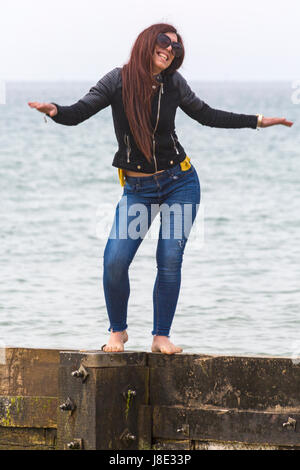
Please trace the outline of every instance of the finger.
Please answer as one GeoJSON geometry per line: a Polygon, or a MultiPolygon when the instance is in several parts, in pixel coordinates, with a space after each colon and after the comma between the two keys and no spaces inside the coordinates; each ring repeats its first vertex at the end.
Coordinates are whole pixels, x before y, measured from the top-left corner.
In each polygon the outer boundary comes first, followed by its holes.
{"type": "Polygon", "coordinates": [[[30,107],[35,109],[39,109],[39,108],[41,105],[41,103],[37,102],[35,102],[31,104],[30,107]]]}
{"type": "Polygon", "coordinates": [[[278,123],[286,126],[290,127],[294,124],[293,123],[292,121],[289,121],[285,118],[280,118],[278,121],[278,123]]]}
{"type": "Polygon", "coordinates": [[[287,121],[286,118],[282,117],[283,118],[272,118],[266,119],[266,121],[265,123],[268,128],[268,126],[279,125],[290,125],[291,123],[291,121],[287,121]]]}
{"type": "Polygon", "coordinates": [[[31,107],[35,107],[37,103],[38,102],[28,102],[28,105],[31,107]]]}

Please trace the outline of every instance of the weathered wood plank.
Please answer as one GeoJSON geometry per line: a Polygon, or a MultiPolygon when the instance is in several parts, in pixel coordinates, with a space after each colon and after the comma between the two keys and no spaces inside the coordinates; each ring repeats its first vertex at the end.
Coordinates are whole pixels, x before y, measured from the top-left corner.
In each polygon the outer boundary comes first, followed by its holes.
{"type": "Polygon", "coordinates": [[[270,408],[300,407],[300,365],[286,358],[237,357],[225,356],[177,355],[166,357],[161,354],[153,353],[148,356],[148,365],[150,369],[150,404],[193,406],[211,405],[232,408],[266,410],[270,408]]]}
{"type": "Polygon", "coordinates": [[[47,349],[12,348],[8,347],[3,350],[1,356],[2,358],[0,366],[0,395],[17,396],[58,396],[58,378],[59,356],[59,350],[47,349]]]}
{"type": "Polygon", "coordinates": [[[11,427],[43,428],[57,428],[57,413],[58,399],[55,397],[26,397],[18,396],[10,397],[8,396],[4,397],[0,396],[0,426],[11,427]]]}
{"type": "Polygon", "coordinates": [[[138,450],[151,450],[152,444],[152,407],[148,405],[140,405],[138,411],[138,450]]]}
{"type": "Polygon", "coordinates": [[[0,426],[0,450],[56,450],[56,429],[47,429],[25,428],[14,428],[4,427],[0,426]]]}
{"type": "Polygon", "coordinates": [[[283,445],[300,445],[300,425],[295,427],[283,424],[288,422],[289,417],[294,418],[299,425],[300,421],[300,410],[296,412],[279,413],[275,411],[262,411],[225,409],[208,407],[204,408],[198,408],[155,406],[153,410],[153,438],[174,439],[208,440],[232,442],[233,441],[256,444],[283,445]]]}

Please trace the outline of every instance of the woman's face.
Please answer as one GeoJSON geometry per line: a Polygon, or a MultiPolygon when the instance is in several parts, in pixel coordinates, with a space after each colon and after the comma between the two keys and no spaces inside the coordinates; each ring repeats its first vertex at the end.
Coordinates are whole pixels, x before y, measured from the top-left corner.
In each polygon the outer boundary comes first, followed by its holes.
{"type": "MultiPolygon", "coordinates": [[[[157,74],[169,67],[174,59],[174,55],[172,53],[172,49],[171,45],[167,48],[163,48],[159,46],[156,44],[154,51],[153,58],[153,70],[154,74],[157,74]]],[[[176,34],[171,32],[169,33],[165,33],[171,40],[173,42],[178,42],[178,39],[176,34]]]]}

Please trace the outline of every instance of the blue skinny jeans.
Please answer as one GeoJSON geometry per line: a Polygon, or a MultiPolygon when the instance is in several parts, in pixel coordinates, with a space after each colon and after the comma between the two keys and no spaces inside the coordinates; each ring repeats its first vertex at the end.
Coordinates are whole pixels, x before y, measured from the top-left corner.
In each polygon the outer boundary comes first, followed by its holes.
{"type": "Polygon", "coordinates": [[[160,212],[160,227],[156,253],[157,273],[153,291],[153,306],[154,314],[152,335],[169,336],[170,330],[174,316],[179,295],[181,280],[181,270],[183,255],[187,240],[199,207],[201,194],[198,176],[194,165],[184,172],[178,163],[177,165],[158,174],[144,177],[131,177],[127,176],[122,196],[117,205],[113,225],[104,251],[103,262],[103,284],[106,304],[110,325],[108,331],[119,332],[127,329],[127,309],[130,292],[130,285],[128,271],[131,263],[155,216],[160,212]]]}

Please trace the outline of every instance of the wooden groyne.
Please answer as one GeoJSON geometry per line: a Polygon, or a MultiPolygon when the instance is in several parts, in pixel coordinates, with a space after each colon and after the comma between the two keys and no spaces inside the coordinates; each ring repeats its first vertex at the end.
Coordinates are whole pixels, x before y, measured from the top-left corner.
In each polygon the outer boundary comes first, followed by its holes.
{"type": "Polygon", "coordinates": [[[288,358],[223,356],[210,356],[198,354],[184,354],[168,356],[157,353],[135,352],[113,353],[109,354],[97,351],[69,351],[17,348],[7,348],[1,353],[0,374],[0,449],[103,449],[118,450],[153,449],[162,450],[239,449],[300,449],[300,364],[288,358]]]}

